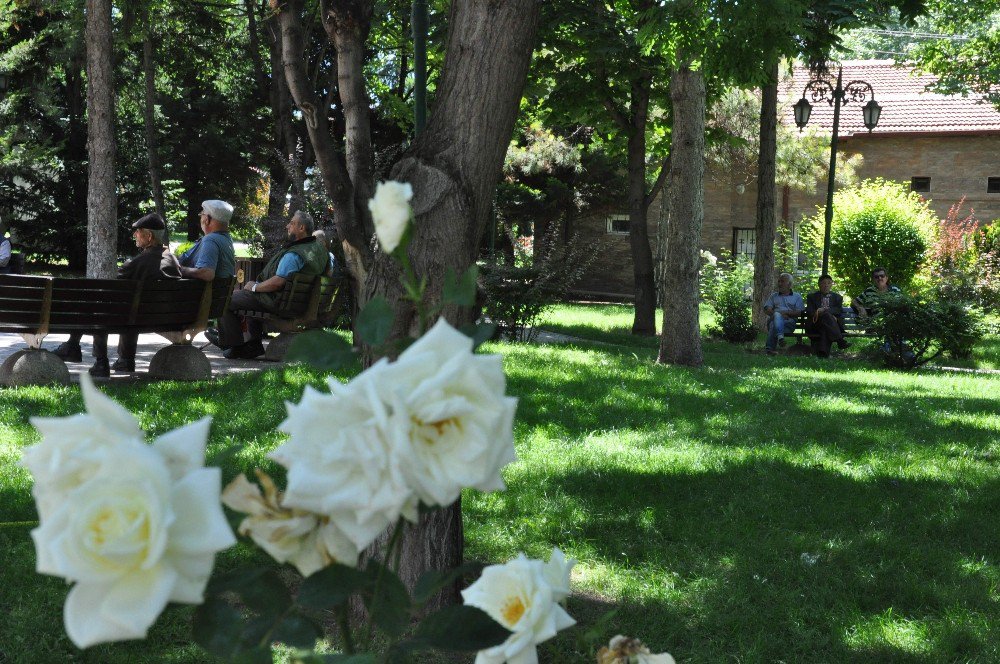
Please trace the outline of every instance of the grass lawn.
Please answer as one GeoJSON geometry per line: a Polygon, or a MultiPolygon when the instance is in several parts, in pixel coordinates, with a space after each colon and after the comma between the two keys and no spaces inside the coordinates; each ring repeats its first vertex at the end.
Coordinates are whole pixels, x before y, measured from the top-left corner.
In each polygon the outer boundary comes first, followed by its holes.
{"type": "MultiPolygon", "coordinates": [[[[885,371],[861,361],[766,356],[716,342],[705,343],[706,366],[696,369],[655,366],[655,340],[624,337],[627,346],[489,344],[485,350],[504,354],[510,392],[521,398],[515,432],[519,460],[505,471],[509,491],[495,494],[466,493],[464,504],[467,556],[493,563],[523,552],[542,557],[556,544],[578,561],[568,611],[586,626],[614,607],[619,610],[599,636],[605,641],[618,632],[634,635],[683,662],[998,662],[1000,652],[1000,377],[925,371],[909,374],[885,371]]],[[[105,646],[80,654],[61,630],[61,606],[67,588],[60,580],[36,576],[28,525],[0,526],[1,604],[0,661],[201,662],[206,658],[186,642],[188,611],[172,610],[156,624],[147,642],[105,646]]],[[[285,399],[297,400],[304,384],[320,382],[318,374],[290,368],[192,386],[168,383],[107,390],[156,434],[208,413],[216,414],[208,453],[228,477],[253,467],[279,440],[274,431],[285,399]]],[[[26,418],[80,412],[83,404],[76,389],[31,388],[0,391],[0,522],[34,520],[27,475],[15,465],[21,448],[37,439],[26,418]]],[[[565,305],[543,327],[611,343],[631,321],[619,310],[565,305]],[[597,317],[602,321],[598,332],[580,327],[597,317]]],[[[541,648],[542,662],[593,662],[593,653],[580,647],[580,629],[566,631],[541,648]]],[[[221,556],[224,567],[256,554],[243,546],[221,556]]]]}

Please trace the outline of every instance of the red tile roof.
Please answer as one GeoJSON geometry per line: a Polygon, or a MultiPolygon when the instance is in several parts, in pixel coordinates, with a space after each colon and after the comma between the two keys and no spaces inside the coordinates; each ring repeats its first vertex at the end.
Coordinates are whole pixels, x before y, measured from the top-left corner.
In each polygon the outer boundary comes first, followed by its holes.
{"type": "MultiPolygon", "coordinates": [[[[1000,132],[1000,111],[977,95],[971,94],[967,97],[947,95],[926,91],[926,86],[937,78],[929,74],[918,74],[908,67],[897,66],[892,60],[843,61],[843,85],[855,80],[861,80],[870,84],[882,109],[880,120],[872,134],[983,132],[1000,132]]],[[[870,94],[864,101],[847,103],[841,107],[839,135],[845,137],[857,133],[868,133],[863,123],[861,107],[870,99],[870,94]]],[[[796,66],[793,70],[793,77],[784,87],[788,102],[782,121],[794,125],[791,106],[801,97],[810,76],[807,68],[796,66]]],[[[808,126],[831,132],[833,119],[833,108],[823,101],[815,102],[810,99],[813,107],[808,126]]],[[[830,82],[836,83],[837,70],[831,67],[830,82]]]]}

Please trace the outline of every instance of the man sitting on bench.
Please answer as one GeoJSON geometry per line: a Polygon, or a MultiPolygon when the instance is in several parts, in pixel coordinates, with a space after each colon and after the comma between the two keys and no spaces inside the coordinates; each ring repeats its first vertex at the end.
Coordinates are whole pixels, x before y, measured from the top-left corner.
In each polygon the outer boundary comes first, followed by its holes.
{"type": "Polygon", "coordinates": [[[843,335],[844,331],[843,310],[843,296],[832,291],[833,279],[829,274],[823,274],[819,279],[819,290],[807,296],[806,309],[807,318],[806,329],[811,339],[817,356],[822,357],[828,357],[833,343],[837,343],[842,348],[846,348],[850,345],[843,335]]]}
{"type": "Polygon", "coordinates": [[[326,272],[329,261],[327,247],[313,238],[314,224],[312,217],[306,212],[296,211],[286,226],[288,239],[282,250],[272,257],[258,276],[258,281],[245,283],[243,289],[233,292],[228,309],[220,320],[218,332],[205,332],[210,341],[224,350],[224,356],[229,359],[254,359],[264,353],[262,323],[253,319],[246,319],[247,333],[245,338],[242,326],[243,320],[236,312],[242,310],[274,312],[276,303],[276,294],[294,274],[299,273],[308,276],[319,276],[326,272]]]}
{"type": "MultiPolygon", "coordinates": [[[[180,267],[176,258],[166,244],[165,222],[157,213],[151,213],[132,224],[134,242],[141,252],[118,269],[118,279],[147,280],[181,279],[180,267]]],[[[93,354],[96,361],[88,372],[94,377],[109,377],[112,368],[117,372],[135,372],[135,358],[138,340],[138,333],[125,332],[119,335],[118,358],[113,366],[109,366],[107,346],[107,332],[95,332],[93,336],[93,354]]],[[[80,343],[83,333],[77,332],[70,335],[70,339],[56,348],[55,354],[65,361],[83,361],[80,343]]]]}
{"type": "Polygon", "coordinates": [[[768,355],[776,354],[776,346],[784,344],[784,334],[793,332],[797,323],[797,317],[803,313],[804,307],[801,295],[792,291],[792,274],[785,272],[778,277],[778,291],[771,294],[764,304],[764,311],[768,316],[768,332],[766,344],[766,351],[768,355]]]}

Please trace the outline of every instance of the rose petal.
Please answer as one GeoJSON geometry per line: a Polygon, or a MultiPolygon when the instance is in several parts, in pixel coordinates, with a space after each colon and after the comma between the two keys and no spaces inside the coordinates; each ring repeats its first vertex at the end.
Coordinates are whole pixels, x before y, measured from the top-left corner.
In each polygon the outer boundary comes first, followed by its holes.
{"type": "Polygon", "coordinates": [[[153,446],[161,453],[166,461],[171,473],[171,477],[176,481],[193,470],[203,467],[205,462],[205,449],[212,420],[211,416],[207,416],[195,422],[181,427],[160,436],[153,442],[153,446]]]}

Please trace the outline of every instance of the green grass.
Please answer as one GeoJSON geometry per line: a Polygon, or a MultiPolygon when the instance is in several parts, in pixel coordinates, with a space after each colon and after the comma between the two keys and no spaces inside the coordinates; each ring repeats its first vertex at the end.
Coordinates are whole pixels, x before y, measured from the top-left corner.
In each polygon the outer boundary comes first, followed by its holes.
{"type": "MultiPolygon", "coordinates": [[[[611,608],[619,610],[600,637],[629,633],[684,662],[1000,662],[1000,394],[1000,377],[924,371],[910,374],[884,371],[864,362],[760,355],[712,341],[705,344],[706,366],[694,369],[654,365],[655,341],[646,339],[620,347],[584,343],[565,346],[487,344],[486,351],[504,354],[510,392],[520,398],[515,437],[519,460],[505,471],[509,491],[493,494],[466,493],[463,503],[468,557],[501,562],[521,552],[544,557],[556,545],[578,560],[569,611],[583,625],[590,625],[611,608]]],[[[297,399],[304,385],[320,381],[316,374],[289,369],[189,386],[166,383],[108,391],[158,434],[210,412],[216,416],[208,454],[228,476],[253,467],[279,441],[272,428],[283,417],[282,400],[297,399]]],[[[12,609],[0,625],[0,651],[14,661],[201,662],[204,656],[185,643],[189,610],[171,610],[154,628],[147,642],[104,646],[82,655],[64,638],[60,617],[66,584],[34,574],[34,554],[26,526],[0,527],[0,562],[4,570],[0,606],[12,609]]],[[[37,439],[27,422],[28,415],[64,415],[83,409],[77,390],[32,388],[0,391],[0,511],[3,522],[35,519],[27,475],[14,465],[21,448],[37,439]]],[[[576,629],[562,634],[542,648],[542,662],[590,662],[594,655],[579,648],[576,629]]],[[[596,310],[566,305],[556,324],[579,330],[596,310]]],[[[608,342],[624,322],[612,308],[596,337],[608,342]]],[[[255,554],[240,547],[220,557],[223,568],[255,554]]]]}

